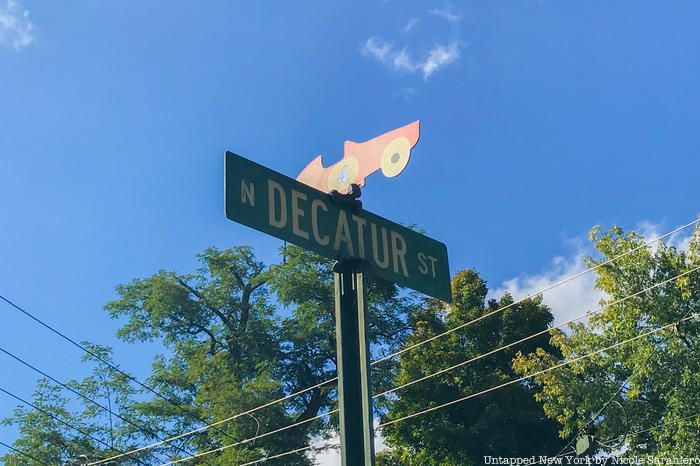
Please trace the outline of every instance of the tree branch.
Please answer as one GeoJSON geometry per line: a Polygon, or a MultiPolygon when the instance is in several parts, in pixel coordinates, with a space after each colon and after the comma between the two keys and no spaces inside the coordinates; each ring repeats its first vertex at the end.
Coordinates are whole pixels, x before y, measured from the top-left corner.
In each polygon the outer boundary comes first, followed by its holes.
{"type": "Polygon", "coordinates": [[[235,331],[235,328],[229,317],[219,310],[208,304],[205,297],[200,293],[196,290],[190,286],[183,280],[181,278],[177,278],[178,283],[186,289],[190,293],[196,297],[201,304],[221,319],[223,324],[231,331],[235,331]]]}

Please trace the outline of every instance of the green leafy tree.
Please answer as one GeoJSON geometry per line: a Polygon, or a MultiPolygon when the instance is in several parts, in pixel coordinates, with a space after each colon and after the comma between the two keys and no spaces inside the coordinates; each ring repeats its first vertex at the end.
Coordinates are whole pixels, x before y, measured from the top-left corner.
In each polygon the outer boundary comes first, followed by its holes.
{"type": "MultiPolygon", "coordinates": [[[[626,455],[649,455],[659,457],[697,456],[700,449],[700,417],[686,418],[700,412],[700,323],[694,319],[536,377],[532,386],[537,388],[537,399],[543,403],[546,415],[560,423],[560,437],[574,442],[581,431],[595,435],[601,442],[589,454],[614,450],[626,433],[645,432],[625,437],[626,455]]],[[[592,352],[697,314],[700,301],[700,273],[688,273],[700,265],[700,234],[697,228],[686,251],[661,244],[655,250],[644,246],[643,236],[615,228],[604,234],[597,227],[590,235],[602,256],[600,260],[587,259],[590,266],[598,265],[596,286],[607,295],[602,304],[613,303],[667,280],[671,281],[610,307],[590,317],[589,322],[572,325],[569,332],[553,331],[551,343],[558,350],[553,353],[544,347],[533,354],[521,354],[513,366],[521,374],[530,374],[559,363],[563,357],[570,359],[592,352]],[[624,257],[606,264],[605,260],[626,253],[624,257]]]]}
{"type": "MultiPolygon", "coordinates": [[[[15,442],[14,447],[50,464],[60,464],[67,459],[86,452],[95,453],[94,447],[88,438],[60,421],[69,419],[72,426],[78,417],[68,409],[68,399],[62,394],[60,389],[46,380],[39,380],[32,402],[39,410],[24,406],[19,406],[14,410],[13,415],[3,421],[4,425],[18,424],[21,437],[15,442]]],[[[9,452],[2,457],[3,464],[12,465],[39,464],[18,453],[9,452]]],[[[96,434],[95,430],[82,424],[76,427],[87,433],[96,434]]]]}
{"type": "MultiPolygon", "coordinates": [[[[54,464],[82,454],[102,458],[201,427],[203,422],[214,423],[335,377],[336,363],[332,261],[292,246],[284,248],[285,261],[269,267],[257,260],[251,248],[209,249],[199,256],[202,266],[191,275],[165,271],[117,287],[118,298],[105,306],[112,317],[124,320],[117,336],[128,343],[161,342],[165,351],[154,359],[152,372],[147,383],[163,396],[156,396],[130,383],[127,378],[100,364],[89,378],[71,384],[77,389],[103,400],[108,395],[117,413],[126,413],[150,430],[140,430],[89,404],[71,412],[65,394],[55,387],[41,385],[36,398],[45,399],[53,393],[50,406],[72,423],[83,425],[105,444],[76,437],[29,410],[20,409],[5,423],[20,425],[21,436],[14,446],[30,449],[40,459],[54,464]]],[[[274,405],[132,457],[120,459],[121,464],[154,464],[152,454],[167,458],[179,458],[217,448],[222,450],[196,460],[198,464],[232,465],[306,446],[313,437],[331,435],[338,421],[332,417],[319,419],[254,441],[245,440],[288,425],[310,419],[334,408],[337,402],[335,384],[327,384],[274,405]]],[[[376,354],[395,349],[409,330],[406,317],[411,308],[411,297],[402,296],[394,285],[378,280],[369,280],[368,308],[372,321],[370,337],[376,354]]],[[[268,462],[281,465],[306,465],[311,462],[303,452],[268,462]]],[[[390,383],[393,367],[388,365],[377,372],[377,383],[390,383]]],[[[10,455],[5,457],[25,465],[26,459],[10,455]]]]}
{"type": "MultiPolygon", "coordinates": [[[[187,275],[162,271],[148,278],[137,280],[117,288],[120,298],[106,306],[113,317],[126,318],[127,322],[118,332],[118,336],[128,342],[160,341],[168,351],[155,359],[149,383],[166,399],[156,397],[138,405],[166,437],[201,427],[203,421],[214,422],[278,397],[283,394],[283,386],[273,373],[280,359],[279,325],[275,318],[268,290],[269,271],[254,255],[250,248],[240,247],[222,251],[210,249],[200,256],[202,266],[196,273],[187,275]]],[[[282,404],[248,417],[225,424],[187,439],[188,446],[198,452],[235,443],[256,434],[258,423],[273,429],[291,421],[282,404]]],[[[219,461],[248,461],[260,456],[251,445],[242,444],[240,448],[228,448],[218,455],[219,461]]],[[[282,448],[267,442],[271,452],[282,448]]],[[[216,454],[206,458],[210,464],[217,460],[216,454]]],[[[183,456],[181,452],[171,451],[174,456],[183,456]]]]}
{"type": "MultiPolygon", "coordinates": [[[[195,275],[185,275],[163,272],[118,288],[121,298],[107,306],[114,317],[127,317],[128,322],[119,332],[119,336],[129,341],[160,339],[170,350],[170,355],[160,357],[156,362],[151,380],[154,385],[193,410],[192,418],[214,422],[335,377],[336,361],[332,262],[296,247],[285,247],[285,262],[269,268],[256,260],[250,247],[239,247],[222,251],[210,249],[200,256],[203,266],[195,275]]],[[[206,431],[192,442],[198,451],[234,444],[258,434],[310,419],[335,407],[334,385],[328,384],[255,413],[206,431]]],[[[404,316],[409,306],[393,285],[379,281],[369,281],[368,304],[372,322],[369,336],[378,349],[393,348],[408,329],[404,316]]],[[[312,436],[321,435],[333,427],[332,419],[309,422],[272,436],[224,450],[221,454],[207,457],[218,464],[247,461],[307,445],[312,436]]],[[[143,411],[163,419],[161,428],[175,433],[196,426],[161,400],[142,403],[143,411]]],[[[279,460],[287,465],[308,463],[307,456],[300,454],[279,460]]]]}
{"type": "MultiPolygon", "coordinates": [[[[544,417],[541,405],[536,402],[531,388],[524,384],[510,386],[451,406],[387,426],[382,432],[392,450],[379,456],[379,464],[385,466],[403,465],[418,466],[481,465],[485,456],[525,457],[560,444],[556,436],[556,424],[544,417]]],[[[409,382],[493,350],[498,347],[546,329],[553,319],[549,310],[540,299],[531,299],[511,306],[507,309],[401,355],[397,385],[409,382]]],[[[468,365],[415,384],[397,392],[389,402],[385,420],[390,421],[500,384],[517,377],[510,364],[518,349],[529,354],[542,347],[554,352],[544,335],[511,348],[477,360],[468,365]]],[[[452,283],[454,303],[450,306],[435,300],[428,300],[423,310],[412,315],[412,324],[415,330],[404,344],[412,345],[514,302],[509,295],[487,302],[487,285],[474,270],[465,270],[456,275],[452,283]]]]}
{"type": "MultiPolygon", "coordinates": [[[[291,315],[283,320],[283,380],[296,381],[299,388],[317,384],[336,376],[335,304],[332,261],[323,260],[316,255],[297,247],[289,247],[286,252],[287,262],[276,267],[272,287],[280,301],[292,310],[291,315]]],[[[412,329],[407,317],[418,308],[412,295],[402,295],[394,284],[369,276],[367,282],[367,295],[368,331],[374,358],[397,349],[412,329]]],[[[385,388],[393,383],[395,365],[385,364],[372,370],[374,390],[385,388]]],[[[313,391],[311,397],[318,392],[313,391]]]]}
{"type": "MultiPolygon", "coordinates": [[[[64,388],[54,381],[46,378],[40,380],[30,403],[34,406],[20,405],[15,409],[13,415],[1,422],[6,425],[17,425],[21,435],[13,447],[47,464],[68,464],[82,456],[95,460],[115,455],[122,451],[136,448],[146,441],[153,440],[157,435],[135,406],[138,393],[130,384],[126,376],[97,361],[91,374],[80,381],[69,381],[64,388]],[[109,414],[108,409],[118,414],[109,414]]],[[[1,458],[4,464],[13,465],[42,464],[16,452],[9,452],[1,458]]],[[[126,459],[121,464],[150,464],[160,458],[149,453],[141,453],[126,459]]],[[[95,354],[105,361],[110,362],[110,349],[84,343],[95,354]]]]}

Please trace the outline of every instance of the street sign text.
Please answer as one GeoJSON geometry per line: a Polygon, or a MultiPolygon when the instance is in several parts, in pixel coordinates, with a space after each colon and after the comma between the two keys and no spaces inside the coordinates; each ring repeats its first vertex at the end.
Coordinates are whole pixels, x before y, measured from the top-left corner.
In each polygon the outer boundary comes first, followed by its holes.
{"type": "Polygon", "coordinates": [[[451,301],[450,279],[446,245],[442,243],[362,209],[354,212],[351,206],[338,204],[328,194],[227,151],[225,162],[225,203],[226,215],[230,219],[330,258],[338,259],[353,258],[367,260],[374,274],[385,279],[447,301],[451,301]]]}

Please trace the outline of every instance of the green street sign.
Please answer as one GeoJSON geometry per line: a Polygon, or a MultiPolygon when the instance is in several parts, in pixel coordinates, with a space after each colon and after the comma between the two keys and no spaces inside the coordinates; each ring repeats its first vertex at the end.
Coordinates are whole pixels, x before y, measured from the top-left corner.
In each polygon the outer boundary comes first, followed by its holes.
{"type": "Polygon", "coordinates": [[[370,264],[372,272],[379,277],[451,303],[451,290],[447,248],[444,244],[412,230],[362,209],[356,211],[350,206],[337,203],[329,195],[307,185],[230,152],[225,153],[225,209],[227,218],[333,259],[364,259],[370,264]]]}

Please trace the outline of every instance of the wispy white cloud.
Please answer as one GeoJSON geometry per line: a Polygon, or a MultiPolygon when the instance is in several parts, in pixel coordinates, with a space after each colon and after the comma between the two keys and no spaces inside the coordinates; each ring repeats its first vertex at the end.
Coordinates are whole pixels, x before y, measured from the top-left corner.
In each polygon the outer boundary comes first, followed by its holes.
{"type": "Polygon", "coordinates": [[[403,32],[407,34],[408,33],[409,33],[420,23],[421,19],[417,17],[411,17],[407,22],[403,29],[403,32]]]}
{"type": "Polygon", "coordinates": [[[392,69],[399,71],[413,73],[420,72],[425,80],[441,69],[455,62],[460,57],[461,49],[461,43],[457,41],[453,41],[445,45],[439,44],[434,45],[422,58],[416,59],[406,48],[396,49],[393,44],[376,37],[371,37],[362,45],[361,52],[365,55],[375,59],[392,69]]]}
{"type": "MultiPolygon", "coordinates": [[[[544,301],[551,309],[555,319],[554,326],[584,314],[599,307],[599,302],[605,295],[595,288],[595,273],[588,273],[564,284],[551,289],[542,295],[544,301]]],[[[547,269],[543,272],[530,275],[525,275],[508,280],[490,294],[495,298],[501,296],[506,292],[510,293],[515,300],[534,294],[559,282],[568,277],[579,274],[587,269],[583,258],[587,255],[583,250],[579,250],[571,257],[556,257],[552,259],[547,269]]]]}
{"type": "MultiPolygon", "coordinates": [[[[497,288],[490,293],[490,297],[499,298],[506,292],[510,293],[516,300],[538,292],[555,284],[571,276],[577,275],[588,268],[584,262],[584,258],[588,255],[595,257],[595,252],[592,246],[581,237],[571,241],[574,246],[574,252],[568,256],[558,256],[551,260],[549,265],[542,273],[527,274],[505,281],[497,288]]],[[[584,314],[600,307],[600,300],[607,297],[603,292],[595,288],[596,272],[590,272],[566,283],[551,289],[542,295],[545,303],[551,308],[555,318],[555,325],[584,314]]],[[[638,223],[634,230],[643,236],[645,241],[649,242],[659,238],[663,233],[660,224],[644,221],[638,223]]],[[[674,246],[680,250],[688,250],[692,232],[688,230],[677,234],[665,239],[665,243],[670,246],[674,246]]],[[[657,249],[659,243],[654,243],[649,247],[653,250],[657,249]]]]}
{"type": "MultiPolygon", "coordinates": [[[[430,47],[424,48],[422,53],[410,50],[406,47],[396,46],[391,42],[375,36],[369,38],[361,45],[360,50],[363,55],[373,58],[393,70],[408,73],[420,73],[425,80],[440,70],[456,62],[459,59],[464,42],[458,39],[458,33],[459,25],[455,24],[450,30],[451,39],[446,42],[436,42],[430,47]]],[[[437,8],[428,10],[429,14],[435,15],[452,23],[456,23],[462,20],[462,13],[454,10],[452,4],[448,3],[443,9],[437,8]]],[[[401,30],[406,36],[423,20],[419,17],[410,17],[401,30]]]]}
{"type": "MultiPolygon", "coordinates": [[[[682,251],[688,251],[692,235],[691,229],[690,228],[669,237],[664,240],[667,245],[682,251]]],[[[636,231],[640,233],[644,237],[646,241],[650,241],[658,239],[661,236],[666,233],[662,231],[661,225],[645,221],[638,223],[636,231]]],[[[658,243],[654,243],[652,250],[656,250],[658,247],[658,243]]]]}
{"type": "Polygon", "coordinates": [[[422,71],[425,78],[442,68],[456,61],[460,55],[460,47],[459,43],[455,41],[445,46],[439,45],[430,50],[426,59],[417,65],[422,71]]]}
{"type": "Polygon", "coordinates": [[[463,18],[462,12],[455,12],[450,4],[442,9],[435,8],[427,11],[431,14],[442,18],[448,21],[453,23],[461,21],[463,18]]]}
{"type": "Polygon", "coordinates": [[[0,0],[0,44],[10,45],[17,51],[30,45],[34,42],[34,34],[35,26],[29,19],[29,11],[23,8],[17,0],[0,0]]]}
{"type": "Polygon", "coordinates": [[[393,45],[379,38],[375,37],[370,37],[364,44],[361,50],[363,55],[372,57],[382,62],[386,61],[393,49],[393,45]]]}

